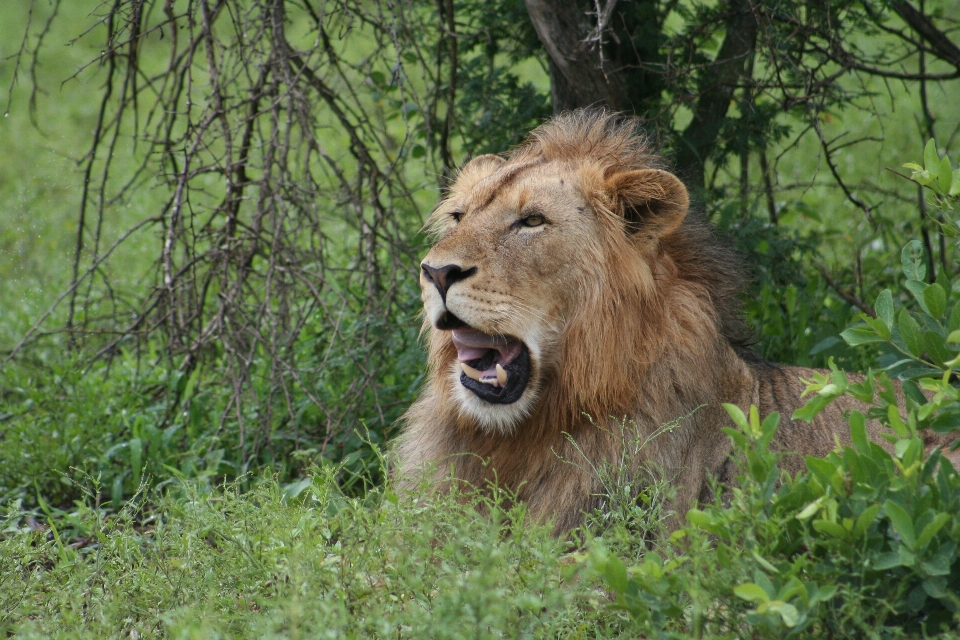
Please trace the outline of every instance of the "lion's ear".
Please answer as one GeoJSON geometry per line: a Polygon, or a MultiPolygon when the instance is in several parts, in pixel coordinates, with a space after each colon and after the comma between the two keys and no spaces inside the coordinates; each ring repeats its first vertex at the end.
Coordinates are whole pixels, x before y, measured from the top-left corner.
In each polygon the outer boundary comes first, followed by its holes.
{"type": "Polygon", "coordinates": [[[656,237],[665,236],[676,230],[686,217],[689,205],[689,198],[687,190],[681,181],[674,175],[666,171],[653,169],[622,172],[615,174],[606,181],[607,192],[614,198],[618,210],[624,216],[628,229],[656,237]]]}

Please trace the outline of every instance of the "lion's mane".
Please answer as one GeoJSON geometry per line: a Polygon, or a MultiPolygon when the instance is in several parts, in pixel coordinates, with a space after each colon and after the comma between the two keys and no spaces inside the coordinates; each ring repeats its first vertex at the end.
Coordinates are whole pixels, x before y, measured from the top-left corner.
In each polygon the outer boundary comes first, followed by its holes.
{"type": "MultiPolygon", "coordinates": [[[[558,532],[578,525],[584,513],[604,506],[598,469],[608,465],[629,467],[635,475],[655,470],[677,484],[676,510],[681,511],[705,494],[708,474],[731,480],[730,442],[720,429],[728,423],[720,403],[758,404],[763,412],[801,406],[799,371],[766,363],[750,350],[751,336],[741,319],[739,301],[745,277],[741,264],[699,212],[688,210],[688,194],[631,119],[595,110],[566,113],[544,124],[504,160],[486,155],[464,166],[445,203],[470,192],[484,202],[509,192],[531,167],[560,167],[576,176],[601,230],[599,248],[573,247],[568,256],[544,256],[543,260],[576,260],[582,276],[577,283],[581,302],[565,317],[556,360],[540,370],[535,406],[510,429],[488,429],[458,403],[449,372],[458,355],[449,333],[424,322],[429,344],[428,379],[419,400],[408,410],[396,449],[400,477],[406,486],[415,486],[424,472],[441,484],[460,482],[479,488],[494,482],[515,492],[538,518],[554,517],[558,532]],[[638,454],[626,460],[626,438],[644,444],[638,454]],[[643,174],[657,179],[632,180],[637,171],[650,170],[643,174]]],[[[787,421],[775,446],[823,455],[833,447],[836,424],[801,425],[787,421]]],[[[436,215],[429,225],[436,230],[445,222],[436,215]]],[[[838,421],[839,415],[826,415],[825,420],[838,421]]]]}

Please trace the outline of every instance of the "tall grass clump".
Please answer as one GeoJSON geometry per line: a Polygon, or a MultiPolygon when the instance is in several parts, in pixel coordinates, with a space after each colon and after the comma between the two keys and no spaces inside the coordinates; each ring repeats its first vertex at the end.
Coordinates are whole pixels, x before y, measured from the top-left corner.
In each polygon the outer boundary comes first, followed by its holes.
{"type": "Polygon", "coordinates": [[[522,638],[531,637],[608,637],[622,632],[622,619],[605,614],[606,593],[581,577],[564,541],[553,538],[550,527],[527,521],[523,505],[502,495],[397,496],[388,487],[370,491],[363,499],[346,496],[339,488],[338,467],[315,468],[300,483],[284,486],[270,480],[247,492],[232,484],[211,492],[199,491],[187,482],[167,496],[141,495],[111,516],[88,498],[62,517],[39,523],[10,508],[3,517],[0,555],[0,632],[18,637],[246,637],[255,638],[336,637],[522,638]]]}

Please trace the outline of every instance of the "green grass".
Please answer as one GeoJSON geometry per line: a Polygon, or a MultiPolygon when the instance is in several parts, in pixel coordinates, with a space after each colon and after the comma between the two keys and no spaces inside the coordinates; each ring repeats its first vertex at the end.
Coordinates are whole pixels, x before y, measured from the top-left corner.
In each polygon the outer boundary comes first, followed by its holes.
{"type": "MultiPolygon", "coordinates": [[[[720,636],[785,637],[775,618],[750,618],[753,605],[731,593],[736,580],[763,583],[752,537],[761,523],[772,551],[782,532],[799,526],[794,515],[804,504],[783,506],[781,521],[707,508],[710,523],[731,524],[730,563],[714,572],[716,540],[691,527],[686,543],[656,547],[666,572],[647,553],[663,504],[656,490],[640,505],[610,486],[614,514],[600,515],[576,543],[551,537],[549,527],[526,521],[522,507],[466,496],[396,496],[384,485],[379,434],[352,434],[342,448],[343,466],[314,467],[321,445],[301,435],[323,420],[307,401],[299,404],[291,424],[268,425],[262,457],[248,460],[233,422],[224,419],[230,391],[209,367],[187,377],[168,367],[160,349],[121,353],[113,363],[82,372],[82,354],[65,357],[54,343],[0,369],[0,509],[0,633],[15,637],[408,637],[412,638],[637,637],[641,607],[614,609],[610,588],[621,558],[625,578],[661,589],[657,606],[684,594],[690,598],[671,628],[678,637],[694,636],[698,616],[730,617],[720,636]]],[[[95,66],[62,85],[77,69],[100,54],[88,44],[65,46],[88,22],[92,2],[64,2],[39,61],[43,88],[32,123],[27,76],[14,87],[9,116],[0,120],[5,159],[0,165],[0,360],[63,291],[71,277],[81,178],[78,167],[95,123],[99,82],[95,66]]],[[[823,187],[826,169],[810,136],[779,161],[777,181],[795,187],[781,194],[783,227],[812,235],[826,263],[855,282],[851,247],[862,248],[866,298],[901,276],[895,267],[901,240],[914,234],[918,218],[914,186],[883,170],[920,157],[924,140],[912,118],[919,98],[899,85],[877,86],[878,118],[858,118],[853,110],[834,115],[824,125],[831,136],[885,136],[844,157],[839,170],[872,202],[882,202],[883,233],[874,231],[836,188],[823,187]]],[[[760,291],[751,308],[767,349],[795,362],[810,361],[809,348],[842,330],[854,315],[800,259],[810,255],[784,242],[806,282],[785,287],[775,282],[760,291]]],[[[323,327],[308,327],[299,365],[325,403],[348,392],[354,354],[316,355],[327,340],[323,327]]],[[[395,351],[397,374],[383,384],[398,400],[391,409],[398,415],[419,380],[399,374],[422,369],[422,354],[415,349],[416,318],[401,317],[403,339],[384,343],[395,351]]],[[[155,239],[147,233],[128,244],[106,267],[124,294],[136,297],[150,268],[155,239]]],[[[7,108],[15,52],[26,24],[26,2],[0,4],[0,104],[7,108]]],[[[147,186],[107,213],[105,242],[158,209],[164,194],[147,186]]],[[[938,133],[956,157],[956,97],[933,92],[938,133]]],[[[777,560],[818,572],[830,562],[799,563],[796,543],[777,560]]],[[[784,238],[760,228],[747,240],[765,251],[784,238]]],[[[754,485],[733,504],[763,510],[754,485]]],[[[540,68],[527,61],[521,75],[544,86],[540,68]]],[[[116,166],[126,170],[137,158],[122,145],[116,166]]],[[[825,541],[806,530],[802,545],[813,548],[825,541]]],[[[874,361],[871,352],[843,363],[859,367],[874,361]]],[[[839,603],[837,616],[855,619],[859,611],[839,603]]],[[[37,2],[33,24],[43,20],[50,4],[37,2]]],[[[875,538],[887,544],[894,534],[878,525],[875,538]]],[[[733,171],[720,174],[733,193],[738,177],[733,171]]],[[[879,623],[877,637],[903,635],[879,623]]],[[[433,191],[422,189],[417,203],[427,207],[433,191]]],[[[56,313],[44,327],[54,329],[63,318],[56,313]]],[[[421,166],[412,164],[411,175],[423,180],[421,166]]]]}
{"type": "Polygon", "coordinates": [[[375,490],[360,501],[340,494],[331,468],[284,489],[271,480],[246,493],[231,487],[205,493],[179,486],[173,498],[134,502],[152,505],[139,510],[132,506],[110,516],[88,504],[56,517],[56,532],[42,519],[38,525],[13,511],[3,523],[0,555],[0,633],[21,638],[44,637],[324,638],[359,637],[459,638],[612,637],[622,631],[624,620],[605,611],[610,598],[594,581],[582,579],[565,543],[552,537],[549,528],[525,521],[523,507],[506,508],[490,500],[484,505],[491,515],[478,515],[475,501],[446,496],[430,501],[375,490]]]}

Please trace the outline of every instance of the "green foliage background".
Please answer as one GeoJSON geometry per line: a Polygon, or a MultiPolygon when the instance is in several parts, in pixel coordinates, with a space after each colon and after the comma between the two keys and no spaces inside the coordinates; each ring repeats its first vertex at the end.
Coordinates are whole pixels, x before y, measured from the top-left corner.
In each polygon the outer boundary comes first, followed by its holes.
{"type": "MultiPolygon", "coordinates": [[[[732,503],[708,504],[675,541],[650,542],[667,486],[597,518],[572,540],[553,540],[545,529],[524,521],[522,506],[487,505],[493,516],[478,516],[470,499],[429,502],[391,494],[381,457],[396,420],[418,391],[423,369],[414,263],[393,282],[408,302],[392,307],[388,318],[346,314],[342,333],[378,335],[365,354],[345,343],[330,350],[326,324],[305,325],[293,356],[309,387],[294,387],[292,418],[279,412],[247,440],[231,407],[232,389],[224,384],[225,359],[215,357],[186,373],[173,366],[161,339],[121,351],[108,363],[65,348],[62,306],[43,324],[50,334],[0,366],[0,505],[5,510],[0,555],[0,630],[19,637],[247,636],[612,637],[638,633],[682,637],[823,633],[885,637],[936,632],[935,620],[918,615],[930,598],[940,603],[936,619],[956,623],[956,593],[957,479],[928,460],[916,485],[891,489],[900,468],[869,447],[809,464],[812,473],[775,487],[776,467],[760,432],[743,422],[737,443],[749,465],[732,503]],[[915,537],[939,522],[914,559],[866,576],[848,559],[898,552],[904,526],[895,507],[863,513],[892,499],[909,511],[915,537]],[[352,381],[371,356],[384,359],[383,376],[355,413],[329,442],[318,406],[346,409],[352,381]],[[843,487],[871,456],[881,472],[870,496],[843,487]],[[796,515],[816,502],[818,517],[796,515]],[[618,613],[601,583],[618,594],[618,613]],[[935,502],[910,502],[928,490],[935,502]]],[[[888,288],[891,302],[923,315],[925,299],[902,282],[901,249],[923,226],[916,186],[884,170],[919,158],[926,139],[915,89],[872,79],[856,99],[876,116],[846,106],[822,116],[827,135],[866,139],[843,157],[843,174],[875,208],[872,225],[824,175],[817,142],[801,135],[803,121],[778,114],[777,135],[763,141],[777,158],[777,222],[771,222],[758,184],[744,201],[735,160],[719,161],[703,207],[753,270],[746,307],[761,355],[778,362],[861,371],[891,364],[904,355],[894,340],[849,338],[873,328],[837,289],[870,302],[888,288]]],[[[99,1],[63,3],[39,54],[36,103],[30,103],[31,81],[13,57],[28,23],[26,4],[0,5],[0,102],[8,112],[0,122],[5,161],[0,164],[0,359],[6,355],[69,285],[81,185],[79,167],[95,125],[100,73],[94,39],[77,38],[99,1]]],[[[510,147],[550,113],[549,80],[522,2],[500,0],[460,6],[461,20],[475,28],[461,36],[453,161],[510,147]]],[[[404,213],[412,252],[425,249],[416,228],[438,194],[438,140],[425,134],[406,150],[404,170],[417,183],[416,209],[404,213]]],[[[150,281],[156,237],[138,236],[123,245],[103,269],[131,309],[150,281]]],[[[149,181],[110,206],[105,243],[163,206],[163,190],[149,181]]],[[[960,94],[954,84],[931,86],[930,104],[942,148],[956,158],[960,94]]],[[[384,69],[371,69],[367,86],[384,111],[407,109],[384,69]]],[[[119,145],[116,163],[127,168],[142,160],[142,149],[119,145]]],[[[949,297],[956,268],[952,255],[936,279],[949,297]]],[[[262,398],[270,394],[265,362],[250,382],[262,398]]],[[[147,43],[140,53],[147,64],[162,65],[161,50],[147,43]]],[[[246,403],[241,418],[257,424],[262,407],[246,403]]],[[[43,21],[50,5],[37,1],[32,20],[43,21]]],[[[929,418],[952,415],[943,402],[929,418]]],[[[907,278],[928,287],[932,277],[907,278]]]]}

